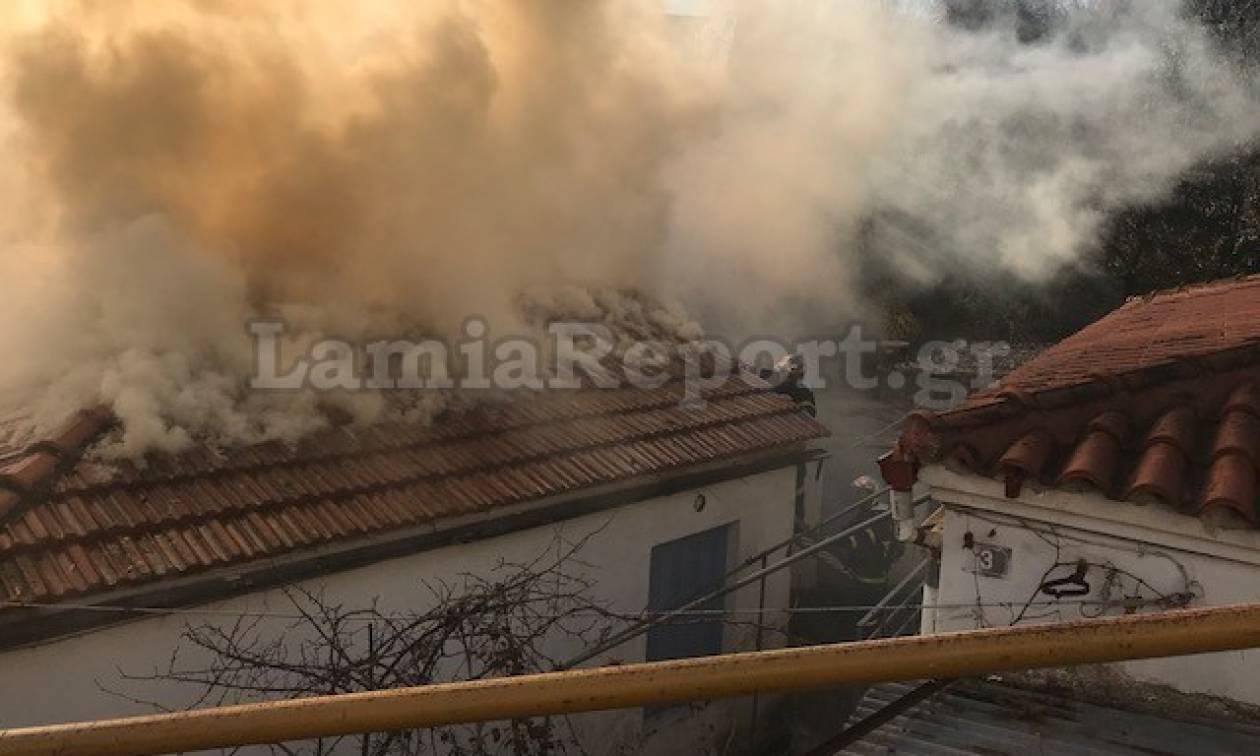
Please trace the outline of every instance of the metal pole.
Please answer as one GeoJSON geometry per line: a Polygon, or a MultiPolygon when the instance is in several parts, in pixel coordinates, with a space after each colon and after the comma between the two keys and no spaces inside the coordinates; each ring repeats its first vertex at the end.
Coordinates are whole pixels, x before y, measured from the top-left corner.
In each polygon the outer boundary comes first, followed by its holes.
{"type": "MultiPolygon", "coordinates": [[[[756,629],[755,642],[755,651],[763,651],[763,632],[765,620],[766,579],[763,575],[759,583],[759,596],[758,607],[759,611],[756,629]]],[[[754,692],[752,698],[752,714],[750,724],[751,731],[749,738],[750,744],[754,749],[757,745],[759,709],[759,694],[754,692]]],[[[763,556],[761,562],[761,570],[764,574],[767,565],[768,556],[763,556]]]]}
{"type": "MultiPolygon", "coordinates": [[[[376,658],[374,636],[374,627],[375,621],[369,623],[367,628],[368,650],[367,687],[370,690],[375,689],[374,678],[376,663],[376,658]]],[[[370,756],[371,732],[366,732],[362,734],[361,747],[361,756],[370,756]]]]}
{"type": "Polygon", "coordinates": [[[856,623],[859,629],[866,630],[864,637],[869,638],[876,634],[888,619],[899,611],[901,607],[882,619],[877,619],[877,615],[893,602],[894,597],[904,602],[906,598],[900,596],[901,592],[911,584],[914,579],[918,577],[931,562],[931,558],[926,558],[916,566],[868,612],[856,623]]]}
{"type": "Polygon", "coordinates": [[[578,670],[261,703],[121,719],[0,731],[0,756],[134,756],[297,740],[374,731],[381,732],[481,721],[492,721],[630,707],[657,706],[774,691],[821,689],[898,680],[973,676],[1006,671],[1224,651],[1260,646],[1260,603],[1236,606],[1126,616],[1076,622],[991,629],[578,670]]]}
{"type": "Polygon", "coordinates": [[[842,750],[873,732],[955,682],[952,678],[924,682],[909,692],[824,742],[808,752],[805,756],[835,756],[842,750]]]}
{"type": "MultiPolygon", "coordinates": [[[[756,554],[750,556],[726,574],[730,576],[764,559],[774,552],[787,548],[790,554],[791,547],[798,541],[846,516],[877,500],[889,492],[892,488],[884,487],[848,505],[823,519],[818,523],[798,532],[756,554]]],[[[916,503],[927,498],[926,494],[916,499],[916,503]]]]}
{"type": "MultiPolygon", "coordinates": [[[[725,579],[731,577],[760,560],[762,564],[761,570],[753,575],[753,579],[762,578],[796,561],[801,557],[817,553],[825,546],[835,542],[879,520],[891,516],[889,511],[880,512],[871,518],[826,538],[804,553],[798,555],[790,553],[790,548],[799,539],[819,530],[834,521],[857,510],[889,490],[885,488],[858,501],[825,519],[817,525],[798,533],[750,557],[726,574],[725,579]],[[766,562],[768,555],[785,547],[789,548],[789,555],[783,560],[767,567],[766,562]]],[[[672,619],[677,615],[720,597],[751,582],[747,578],[736,583],[724,585],[666,614],[642,620],[617,633],[610,639],[556,666],[555,671],[571,669],[604,653],[646,632],[652,627],[672,619]]],[[[916,499],[916,503],[927,498],[923,496],[916,499]]]]}

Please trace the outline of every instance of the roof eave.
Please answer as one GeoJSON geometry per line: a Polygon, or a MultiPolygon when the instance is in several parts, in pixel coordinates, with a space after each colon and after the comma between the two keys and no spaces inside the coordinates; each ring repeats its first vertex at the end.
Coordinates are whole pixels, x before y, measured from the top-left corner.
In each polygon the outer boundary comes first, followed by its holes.
{"type": "Polygon", "coordinates": [[[944,505],[979,510],[1016,521],[1024,520],[1073,528],[1120,539],[1153,544],[1252,565],[1260,565],[1260,530],[1245,528],[1231,529],[1213,528],[1201,518],[1179,512],[1158,504],[1139,505],[1111,500],[1096,492],[1042,487],[1030,481],[1015,498],[1008,498],[1004,481],[975,474],[951,470],[939,463],[923,467],[920,479],[929,486],[932,498],[944,505]]]}

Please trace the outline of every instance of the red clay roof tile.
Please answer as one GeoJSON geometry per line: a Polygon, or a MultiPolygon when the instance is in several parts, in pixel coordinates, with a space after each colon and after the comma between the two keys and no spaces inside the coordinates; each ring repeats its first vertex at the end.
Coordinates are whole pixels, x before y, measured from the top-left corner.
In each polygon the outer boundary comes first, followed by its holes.
{"type": "Polygon", "coordinates": [[[1142,504],[1158,501],[1175,508],[1181,508],[1184,502],[1186,474],[1189,463],[1188,457],[1175,445],[1162,441],[1156,441],[1145,448],[1133,472],[1124,497],[1133,503],[1142,504]]]}
{"type": "Polygon", "coordinates": [[[19,554],[15,558],[15,564],[18,570],[18,574],[24,579],[26,586],[25,594],[37,596],[47,596],[51,594],[49,587],[45,584],[34,563],[28,556],[19,554]]]}
{"type": "Polygon", "coordinates": [[[22,498],[18,492],[6,489],[0,488],[0,520],[2,520],[17,508],[22,498]]]}
{"type": "Polygon", "coordinates": [[[0,486],[23,493],[30,491],[47,479],[56,468],[59,460],[58,455],[48,451],[35,451],[0,467],[0,486]]]}
{"type": "Polygon", "coordinates": [[[1260,338],[1260,321],[1245,316],[1255,313],[1260,303],[1260,275],[1242,279],[1232,279],[1134,298],[1112,313],[1058,344],[1039,357],[1008,375],[997,391],[1015,389],[1034,394],[1079,383],[1097,383],[1089,374],[1107,373],[1118,376],[1172,363],[1190,361],[1235,349],[1254,346],[1260,338]]]}
{"type": "Polygon", "coordinates": [[[83,586],[77,589],[81,592],[100,582],[101,578],[83,548],[76,543],[66,549],[66,555],[74,565],[77,578],[82,582],[83,586]]]}
{"type": "Polygon", "coordinates": [[[1260,461],[1260,418],[1240,410],[1231,410],[1226,413],[1217,426],[1216,438],[1212,448],[1213,458],[1234,454],[1240,455],[1253,465],[1260,461]]]}
{"type": "Polygon", "coordinates": [[[1035,428],[1016,439],[1007,449],[998,462],[999,468],[1006,482],[1007,495],[1012,498],[1018,495],[1023,483],[1026,479],[1040,477],[1054,449],[1054,438],[1046,429],[1035,428]]]}
{"type": "Polygon", "coordinates": [[[1201,510],[1206,511],[1216,508],[1232,510],[1254,524],[1256,520],[1255,501],[1257,490],[1257,476],[1255,464],[1244,456],[1237,454],[1229,454],[1217,458],[1212,464],[1206,478],[1201,501],[1201,510]]]}
{"type": "Polygon", "coordinates": [[[1196,442],[1197,415],[1193,407],[1187,404],[1177,404],[1159,415],[1147,433],[1145,442],[1147,446],[1160,443],[1166,444],[1176,449],[1188,459],[1192,457],[1196,442]]]}
{"type": "Polygon", "coordinates": [[[1260,417],[1260,382],[1247,382],[1239,385],[1227,398],[1222,409],[1222,413],[1228,413],[1235,410],[1247,412],[1253,416],[1260,417]]]}
{"type": "Polygon", "coordinates": [[[999,467],[1010,468],[1020,471],[1027,477],[1036,477],[1041,473],[1053,449],[1054,443],[1053,437],[1046,430],[1038,428],[1023,435],[1010,446],[999,461],[999,467]]]}
{"type": "Polygon", "coordinates": [[[1060,485],[1077,486],[1085,484],[1102,493],[1109,492],[1118,466],[1121,446],[1126,440],[1128,420],[1122,413],[1113,410],[1102,413],[1090,423],[1086,436],[1074,449],[1059,478],[1060,485]]]}

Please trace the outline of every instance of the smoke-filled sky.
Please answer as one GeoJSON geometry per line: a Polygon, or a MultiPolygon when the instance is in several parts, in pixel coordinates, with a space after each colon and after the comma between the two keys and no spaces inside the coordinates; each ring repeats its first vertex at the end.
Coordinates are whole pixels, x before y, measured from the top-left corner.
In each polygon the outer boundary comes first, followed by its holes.
{"type": "Polygon", "coordinates": [[[469,314],[486,316],[497,334],[523,329],[522,298],[542,287],[637,290],[664,302],[683,302],[711,332],[791,334],[862,313],[863,297],[850,278],[856,229],[871,214],[907,218],[911,233],[893,223],[876,236],[877,250],[925,282],[961,261],[1041,277],[1087,250],[1107,210],[1160,197],[1186,167],[1249,140],[1260,123],[1258,100],[1215,56],[1205,37],[1167,1],[1085,4],[1049,42],[1020,46],[1009,28],[978,34],[949,29],[908,3],[819,0],[711,1],[707,18],[669,19],[658,0],[461,1],[25,0],[0,9],[0,160],[0,355],[0,403],[30,407],[42,424],[78,406],[108,403],[125,422],[124,454],[179,447],[198,434],[226,442],[300,434],[319,421],[310,395],[251,396],[242,388],[252,364],[244,323],[298,304],[311,332],[451,335],[469,314]]]}

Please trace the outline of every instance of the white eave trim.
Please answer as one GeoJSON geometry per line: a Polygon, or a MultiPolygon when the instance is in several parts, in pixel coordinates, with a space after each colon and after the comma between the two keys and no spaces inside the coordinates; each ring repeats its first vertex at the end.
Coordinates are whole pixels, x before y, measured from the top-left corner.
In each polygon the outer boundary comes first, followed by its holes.
{"type": "Polygon", "coordinates": [[[1018,498],[1007,499],[1003,482],[975,475],[957,473],[939,464],[925,467],[920,474],[920,480],[929,486],[931,497],[944,504],[972,508],[1139,542],[1152,544],[1260,566],[1260,530],[1211,528],[1200,518],[1186,515],[1158,505],[1142,505],[1112,500],[1093,492],[1074,492],[1037,486],[1034,481],[1026,481],[1018,498]]]}

